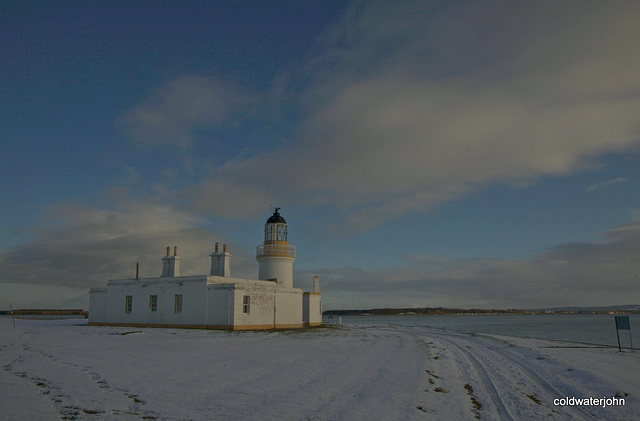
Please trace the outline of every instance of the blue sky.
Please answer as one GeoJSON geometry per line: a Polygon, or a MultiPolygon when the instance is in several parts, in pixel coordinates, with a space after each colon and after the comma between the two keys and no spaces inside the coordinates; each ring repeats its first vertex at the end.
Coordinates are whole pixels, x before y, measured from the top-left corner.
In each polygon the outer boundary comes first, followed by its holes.
{"type": "Polygon", "coordinates": [[[103,286],[107,279],[131,276],[139,260],[142,276],[158,276],[164,247],[178,244],[185,274],[206,274],[214,242],[229,243],[234,277],[257,277],[255,253],[270,206],[278,206],[289,223],[290,242],[298,248],[294,279],[297,286],[309,289],[313,275],[320,275],[325,308],[448,306],[492,308],[640,303],[640,52],[640,5],[635,1],[520,2],[506,1],[306,2],[284,1],[203,2],[9,1],[0,5],[0,116],[2,193],[0,235],[0,307],[87,307],[89,288],[103,286]]]}

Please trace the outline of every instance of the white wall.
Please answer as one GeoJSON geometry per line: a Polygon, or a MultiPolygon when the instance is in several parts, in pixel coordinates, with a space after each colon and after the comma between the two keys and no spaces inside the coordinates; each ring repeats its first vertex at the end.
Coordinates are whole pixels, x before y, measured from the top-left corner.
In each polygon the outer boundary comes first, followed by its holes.
{"type": "MultiPolygon", "coordinates": [[[[90,302],[90,322],[99,323],[153,325],[157,326],[176,325],[222,328],[226,327],[249,328],[253,326],[258,328],[289,327],[301,326],[303,322],[303,294],[301,289],[285,288],[273,282],[265,281],[254,281],[223,277],[202,275],[189,277],[130,279],[109,281],[107,289],[95,289],[91,291],[90,302]],[[176,294],[182,295],[182,312],[176,314],[174,306],[176,294]],[[250,296],[249,314],[243,313],[243,296],[250,296]],[[151,311],[149,297],[153,295],[157,296],[157,311],[151,311]],[[130,313],[125,312],[126,296],[132,296],[132,308],[130,313]]],[[[306,305],[311,313],[318,308],[314,301],[305,300],[306,305]]]]}
{"type": "Polygon", "coordinates": [[[171,325],[181,324],[192,325],[200,325],[205,323],[206,305],[206,278],[189,281],[183,281],[179,279],[174,283],[166,282],[157,285],[154,289],[150,289],[147,294],[158,293],[159,305],[158,312],[160,313],[159,323],[171,325]],[[175,307],[175,295],[182,295],[182,313],[176,313],[175,307]]]}
{"type": "Polygon", "coordinates": [[[206,277],[152,278],[133,280],[110,281],[108,285],[107,298],[106,320],[108,323],[169,325],[173,324],[196,325],[204,324],[205,318],[206,296],[206,277]],[[176,293],[182,295],[183,307],[182,313],[174,313],[174,302],[176,293]],[[125,312],[125,298],[128,294],[133,298],[131,314],[125,312]],[[157,311],[153,312],[150,309],[150,295],[157,295],[157,311]]]}
{"type": "Polygon", "coordinates": [[[234,326],[269,326],[273,327],[274,321],[274,288],[261,287],[254,284],[246,284],[240,285],[236,284],[234,292],[234,318],[233,322],[234,326]],[[250,306],[248,314],[243,313],[243,300],[244,296],[250,296],[250,306]]]}
{"type": "Polygon", "coordinates": [[[263,328],[283,327],[302,326],[302,290],[283,288],[271,282],[259,281],[246,281],[234,283],[233,312],[233,328],[248,328],[252,326],[263,328]],[[250,296],[250,306],[248,314],[243,312],[244,296],[250,296]]]}
{"type": "Polygon", "coordinates": [[[233,320],[234,292],[233,284],[210,284],[208,287],[208,310],[207,325],[210,326],[226,326],[232,324],[233,320]]]}
{"type": "Polygon", "coordinates": [[[298,326],[302,324],[302,300],[303,296],[301,290],[295,290],[281,291],[276,294],[276,324],[283,326],[298,326]]]}
{"type": "Polygon", "coordinates": [[[264,280],[277,278],[280,285],[284,287],[291,288],[293,287],[293,263],[295,259],[290,257],[279,257],[270,256],[257,258],[259,265],[259,272],[258,279],[264,280]]]}
{"type": "Polygon", "coordinates": [[[107,303],[106,301],[107,295],[106,297],[107,288],[95,288],[90,290],[89,317],[89,323],[102,323],[106,322],[106,307],[107,303]]]}
{"type": "Polygon", "coordinates": [[[318,325],[322,324],[322,316],[321,295],[312,293],[304,293],[303,302],[303,322],[307,325],[318,325]]]}

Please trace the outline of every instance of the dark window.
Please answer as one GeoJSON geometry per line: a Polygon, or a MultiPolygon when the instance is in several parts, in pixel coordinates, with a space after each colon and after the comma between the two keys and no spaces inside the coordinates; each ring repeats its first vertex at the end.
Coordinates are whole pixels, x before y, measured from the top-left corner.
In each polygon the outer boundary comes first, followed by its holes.
{"type": "Polygon", "coordinates": [[[157,310],[157,295],[150,295],[149,300],[149,308],[151,312],[156,312],[157,310]]]}
{"type": "Polygon", "coordinates": [[[177,313],[182,313],[183,303],[183,297],[180,293],[180,295],[176,294],[175,296],[174,303],[174,313],[179,314],[177,313]]]}

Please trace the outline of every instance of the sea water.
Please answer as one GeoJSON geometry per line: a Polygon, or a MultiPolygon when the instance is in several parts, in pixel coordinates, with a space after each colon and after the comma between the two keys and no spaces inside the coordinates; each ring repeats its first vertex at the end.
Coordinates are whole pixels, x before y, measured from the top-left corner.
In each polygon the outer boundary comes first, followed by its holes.
{"type": "MultiPolygon", "coordinates": [[[[602,314],[541,314],[539,315],[396,315],[380,316],[374,315],[366,316],[333,316],[333,320],[324,316],[324,321],[328,323],[337,323],[341,317],[344,325],[372,326],[390,325],[428,327],[470,332],[545,339],[613,346],[617,346],[616,328],[614,315],[602,314]]],[[[640,315],[629,315],[631,331],[634,348],[640,348],[640,315]]],[[[623,347],[629,347],[630,341],[628,330],[619,330],[620,342],[623,347]]]]}

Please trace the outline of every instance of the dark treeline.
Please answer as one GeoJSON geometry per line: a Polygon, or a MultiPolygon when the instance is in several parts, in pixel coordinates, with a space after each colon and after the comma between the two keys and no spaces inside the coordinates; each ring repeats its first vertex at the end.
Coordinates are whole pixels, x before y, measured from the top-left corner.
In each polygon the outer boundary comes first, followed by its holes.
{"type": "Polygon", "coordinates": [[[13,311],[9,310],[0,310],[0,315],[64,315],[76,315],[85,316],[89,313],[82,309],[14,309],[13,311]]]}
{"type": "Polygon", "coordinates": [[[405,315],[409,314],[432,315],[463,314],[535,314],[535,311],[512,309],[461,309],[440,307],[436,308],[426,308],[383,308],[375,309],[353,310],[329,310],[322,313],[325,315],[364,315],[368,314],[373,315],[405,315]]]}
{"type": "Polygon", "coordinates": [[[518,309],[466,309],[439,307],[435,308],[425,307],[423,308],[386,308],[368,309],[346,310],[327,310],[322,313],[327,316],[341,315],[472,315],[505,314],[640,314],[639,309],[625,308],[611,308],[607,309],[603,308],[593,309],[586,308],[526,310],[518,309]]]}

